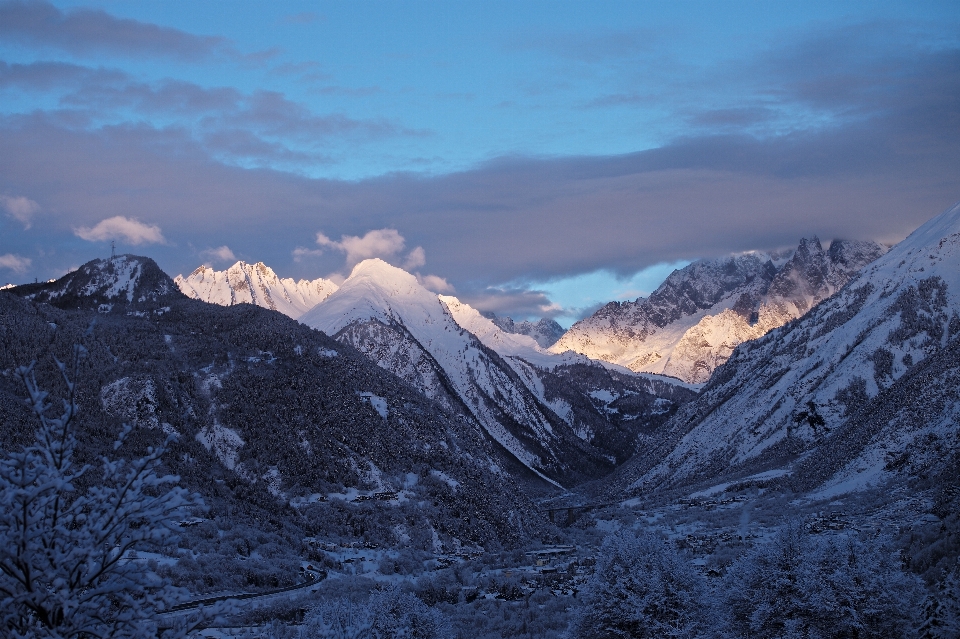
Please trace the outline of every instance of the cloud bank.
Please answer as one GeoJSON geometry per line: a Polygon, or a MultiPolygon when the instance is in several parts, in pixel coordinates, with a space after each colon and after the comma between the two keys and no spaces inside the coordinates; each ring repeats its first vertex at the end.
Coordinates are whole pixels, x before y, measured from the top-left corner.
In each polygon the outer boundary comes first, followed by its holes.
{"type": "Polygon", "coordinates": [[[192,61],[210,57],[226,46],[226,39],[210,36],[198,36],[175,29],[129,19],[120,19],[100,10],[82,8],[63,11],[48,2],[36,1],[29,2],[10,1],[0,3],[0,36],[27,44],[51,46],[73,54],[85,54],[105,52],[127,56],[160,56],[192,61]]]}

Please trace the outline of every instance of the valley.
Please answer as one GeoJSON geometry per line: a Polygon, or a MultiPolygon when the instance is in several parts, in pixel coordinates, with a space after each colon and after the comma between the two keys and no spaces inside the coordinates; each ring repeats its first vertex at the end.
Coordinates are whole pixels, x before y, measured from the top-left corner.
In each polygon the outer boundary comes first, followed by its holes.
{"type": "Polygon", "coordinates": [[[841,542],[875,568],[866,578],[890,583],[868,596],[926,603],[912,612],[890,603],[883,619],[949,628],[960,535],[957,426],[960,407],[960,205],[935,218],[890,250],[872,244],[803,242],[793,255],[701,263],[676,272],[649,298],[634,303],[639,318],[609,320],[625,336],[672,334],[674,356],[691,337],[669,326],[703,326],[722,305],[755,333],[697,337],[707,377],[695,382],[588,357],[565,347],[620,307],[605,307],[551,344],[535,326],[483,315],[456,297],[431,293],[412,275],[381,260],[365,260],[312,306],[263,264],[170,279],[151,259],[127,255],[92,262],[54,282],[23,285],[0,292],[1,402],[5,417],[4,447],[29,442],[32,427],[14,371],[33,360],[40,386],[63,393],[56,366],[81,341],[86,352],[78,373],[78,462],[94,463],[125,422],[133,451],[166,445],[162,463],[197,500],[176,524],[177,541],[148,550],[129,551],[126,560],[180,589],[179,602],[161,615],[167,624],[185,623],[209,607],[216,614],[199,622],[203,636],[301,637],[314,624],[396,622],[434,624],[452,636],[552,637],[589,622],[620,582],[605,582],[637,541],[671,570],[657,578],[683,580],[689,626],[703,629],[710,609],[736,628],[739,604],[731,596],[759,597],[749,575],[770,548],[793,548],[796,571],[828,569],[812,557],[833,553],[841,542]]]}

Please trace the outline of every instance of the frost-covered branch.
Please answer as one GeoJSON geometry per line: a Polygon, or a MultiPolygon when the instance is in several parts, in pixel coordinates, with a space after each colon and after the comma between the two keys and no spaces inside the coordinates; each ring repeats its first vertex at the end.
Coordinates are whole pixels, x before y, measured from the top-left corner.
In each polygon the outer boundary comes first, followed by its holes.
{"type": "MultiPolygon", "coordinates": [[[[156,614],[181,600],[183,594],[164,583],[139,561],[129,560],[129,551],[158,549],[172,542],[171,522],[196,502],[178,483],[178,477],[158,474],[160,462],[167,445],[148,449],[146,456],[131,460],[102,457],[102,478],[81,494],[77,481],[91,469],[75,465],[73,458],[76,447],[75,424],[77,417],[76,384],[85,348],[75,345],[71,366],[55,361],[68,389],[60,415],[51,417],[52,403],[35,378],[34,363],[16,370],[28,393],[27,404],[38,421],[34,443],[20,452],[9,452],[0,461],[0,633],[14,637],[125,637],[168,636],[179,633],[157,630],[156,614]]],[[[120,449],[130,429],[125,427],[113,448],[120,449]]]]}

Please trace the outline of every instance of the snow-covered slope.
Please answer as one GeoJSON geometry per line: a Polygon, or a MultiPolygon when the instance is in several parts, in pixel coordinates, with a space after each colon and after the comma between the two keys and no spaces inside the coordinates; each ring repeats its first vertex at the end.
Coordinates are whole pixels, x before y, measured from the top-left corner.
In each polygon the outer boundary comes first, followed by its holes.
{"type": "Polygon", "coordinates": [[[225,306],[241,303],[248,303],[275,310],[295,319],[337,290],[337,285],[332,281],[320,278],[312,281],[303,279],[296,281],[291,278],[279,278],[272,269],[261,262],[254,264],[239,261],[225,271],[218,271],[206,266],[201,266],[187,276],[179,275],[173,280],[183,293],[192,298],[225,306]]]}
{"type": "Polygon", "coordinates": [[[612,302],[573,326],[550,350],[558,353],[568,349],[625,366],[633,370],[666,374],[694,383],[706,382],[716,367],[723,363],[740,343],[757,338],[792,319],[799,317],[838,290],[864,266],[884,253],[886,248],[874,242],[833,241],[828,251],[823,249],[817,238],[803,240],[792,254],[753,253],[715,260],[701,260],[675,272],[648,298],[626,303],[612,302]]]}
{"type": "MultiPolygon", "coordinates": [[[[600,454],[575,436],[570,426],[543,405],[509,365],[456,322],[446,304],[435,294],[424,289],[413,276],[378,259],[359,263],[340,289],[301,317],[300,321],[353,346],[413,385],[426,395],[455,410],[465,407],[489,435],[535,473],[556,482],[574,481],[603,471],[607,464],[600,454]]],[[[512,335],[516,348],[540,349],[532,339],[512,335]]]]}
{"type": "MultiPolygon", "coordinates": [[[[908,445],[909,432],[889,432],[878,426],[871,431],[861,422],[867,406],[886,406],[870,423],[905,424],[896,414],[905,399],[889,397],[907,386],[897,382],[925,359],[955,347],[960,330],[960,204],[933,219],[856,276],[844,289],[799,319],[739,347],[716,373],[697,400],[681,408],[659,436],[658,445],[632,462],[622,475],[636,490],[672,485],[764,464],[784,464],[802,452],[805,458],[831,456],[838,437],[860,423],[857,440],[860,447],[879,437],[890,450],[908,445]]],[[[931,376],[928,388],[931,398],[930,410],[948,424],[957,416],[945,401],[940,381],[931,376]]],[[[837,453],[841,458],[834,469],[852,461],[851,453],[837,453]]],[[[914,430],[934,425],[917,423],[914,430]]]]}

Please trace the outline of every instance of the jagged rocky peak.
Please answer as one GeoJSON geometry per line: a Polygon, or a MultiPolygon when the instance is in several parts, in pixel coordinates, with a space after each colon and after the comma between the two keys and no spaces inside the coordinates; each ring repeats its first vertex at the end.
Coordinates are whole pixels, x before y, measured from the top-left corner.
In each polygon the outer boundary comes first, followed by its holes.
{"type": "Polygon", "coordinates": [[[655,326],[663,327],[684,317],[711,308],[735,291],[764,288],[773,278],[777,270],[769,255],[762,253],[751,253],[742,255],[710,260],[700,260],[674,272],[646,299],[645,311],[655,326]]]}
{"type": "Polygon", "coordinates": [[[248,303],[278,311],[295,319],[337,290],[337,285],[332,281],[321,278],[310,280],[303,279],[296,281],[291,278],[281,278],[268,266],[262,262],[251,264],[239,261],[224,271],[218,271],[203,264],[186,277],[179,275],[173,280],[183,293],[192,298],[225,306],[242,303],[248,303]]]}
{"type": "Polygon", "coordinates": [[[592,316],[577,323],[550,349],[555,352],[570,350],[625,366],[633,370],[671,375],[692,383],[705,383],[714,370],[728,358],[738,344],[753,339],[807,312],[814,306],[838,291],[865,266],[885,253],[887,248],[875,242],[835,240],[826,251],[817,237],[802,239],[795,251],[755,252],[723,258],[698,261],[674,272],[649,297],[630,302],[607,304],[592,316]]]}
{"type": "Polygon", "coordinates": [[[565,331],[555,320],[548,318],[543,318],[535,322],[525,320],[518,322],[507,316],[499,316],[492,312],[483,312],[482,315],[491,321],[504,332],[529,336],[535,340],[542,348],[548,348],[557,342],[562,336],[565,331]]]}
{"type": "Polygon", "coordinates": [[[170,278],[151,258],[126,254],[104,259],[96,259],[81,266],[77,270],[51,282],[18,286],[9,290],[17,295],[63,308],[99,308],[104,312],[109,312],[116,304],[124,307],[134,304],[158,305],[172,295],[179,296],[179,292],[170,278]]]}

